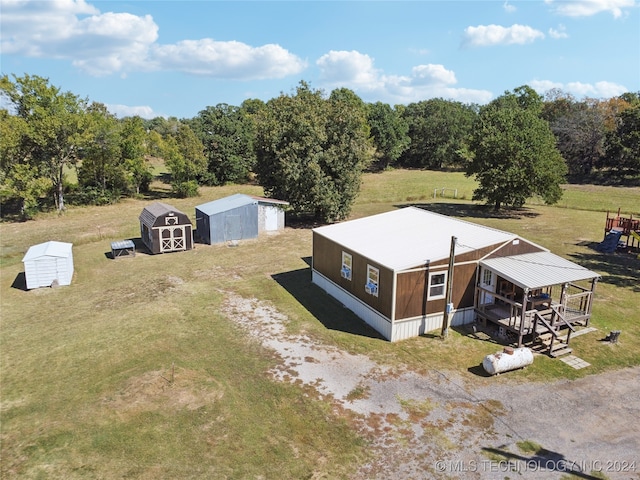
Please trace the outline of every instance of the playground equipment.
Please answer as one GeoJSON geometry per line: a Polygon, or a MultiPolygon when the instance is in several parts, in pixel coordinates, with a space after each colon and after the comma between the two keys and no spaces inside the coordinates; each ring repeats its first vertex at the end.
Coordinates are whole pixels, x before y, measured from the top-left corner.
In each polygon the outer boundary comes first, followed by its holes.
{"type": "Polygon", "coordinates": [[[611,216],[608,210],[605,228],[605,236],[602,242],[598,245],[597,250],[606,253],[614,253],[618,248],[627,249],[640,249],[640,219],[634,219],[632,215],[625,217],[620,214],[619,208],[616,216],[611,216]]]}

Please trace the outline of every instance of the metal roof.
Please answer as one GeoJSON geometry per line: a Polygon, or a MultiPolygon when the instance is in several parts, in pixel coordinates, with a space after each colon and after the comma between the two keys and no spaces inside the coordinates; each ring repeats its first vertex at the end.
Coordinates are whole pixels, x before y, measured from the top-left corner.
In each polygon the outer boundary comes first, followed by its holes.
{"type": "Polygon", "coordinates": [[[207,215],[213,215],[247,205],[259,203],[260,204],[286,205],[290,204],[285,201],[239,193],[202,204],[195,207],[198,210],[207,215]]]}
{"type": "Polygon", "coordinates": [[[196,206],[196,209],[207,215],[213,215],[230,210],[252,204],[257,204],[258,200],[247,195],[239,193],[196,206]]]}
{"type": "Polygon", "coordinates": [[[256,199],[260,204],[264,204],[283,205],[281,206],[289,205],[289,202],[282,200],[281,200],[265,197],[250,195],[251,198],[256,199]]]}
{"type": "Polygon", "coordinates": [[[488,268],[507,280],[523,288],[534,289],[554,285],[598,278],[600,275],[581,266],[548,251],[544,251],[504,257],[486,259],[481,261],[480,265],[488,268]]]}
{"type": "Polygon", "coordinates": [[[314,232],[328,238],[344,247],[360,254],[383,266],[395,270],[402,270],[423,265],[427,263],[449,258],[452,235],[457,237],[456,255],[493,245],[505,243],[519,237],[514,234],[438,214],[414,207],[409,207],[358,219],[316,228],[314,232]]]}
{"type": "Polygon", "coordinates": [[[22,260],[23,262],[46,256],[51,257],[60,257],[65,258],[71,256],[72,252],[72,244],[63,242],[53,241],[49,241],[47,242],[31,246],[25,255],[22,260]]]}

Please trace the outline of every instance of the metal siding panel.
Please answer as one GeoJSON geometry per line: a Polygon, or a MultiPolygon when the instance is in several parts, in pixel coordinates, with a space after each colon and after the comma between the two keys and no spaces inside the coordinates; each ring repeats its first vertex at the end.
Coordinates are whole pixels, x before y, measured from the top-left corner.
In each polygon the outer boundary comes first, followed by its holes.
{"type": "MultiPolygon", "coordinates": [[[[410,338],[441,329],[443,320],[443,312],[436,314],[421,316],[394,322],[393,327],[393,332],[392,341],[398,341],[410,338]]],[[[475,322],[475,312],[473,307],[454,311],[450,321],[450,326],[458,326],[475,322]]]]}

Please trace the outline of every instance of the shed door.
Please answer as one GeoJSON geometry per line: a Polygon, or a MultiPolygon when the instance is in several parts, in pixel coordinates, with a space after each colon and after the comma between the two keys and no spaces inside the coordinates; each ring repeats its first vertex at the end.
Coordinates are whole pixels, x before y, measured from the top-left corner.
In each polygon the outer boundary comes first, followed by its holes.
{"type": "Polygon", "coordinates": [[[274,207],[265,207],[264,212],[265,210],[265,231],[274,231],[278,229],[278,208],[274,207]]]}
{"type": "Polygon", "coordinates": [[[224,219],[225,221],[225,241],[236,241],[242,239],[242,228],[241,217],[238,215],[226,215],[224,219]]]}
{"type": "MultiPolygon", "coordinates": [[[[492,292],[496,292],[496,275],[490,270],[482,267],[480,283],[482,287],[492,292]]],[[[494,303],[494,296],[488,293],[483,291],[480,297],[480,305],[490,304],[494,303]]]]}
{"type": "Polygon", "coordinates": [[[180,250],[186,250],[186,243],[185,239],[186,235],[185,230],[185,226],[180,226],[164,227],[160,228],[160,253],[180,250]]]}
{"type": "Polygon", "coordinates": [[[55,259],[49,258],[35,260],[34,265],[35,265],[36,275],[38,286],[42,287],[46,287],[50,286],[56,280],[58,280],[58,274],[57,263],[55,259]]]}

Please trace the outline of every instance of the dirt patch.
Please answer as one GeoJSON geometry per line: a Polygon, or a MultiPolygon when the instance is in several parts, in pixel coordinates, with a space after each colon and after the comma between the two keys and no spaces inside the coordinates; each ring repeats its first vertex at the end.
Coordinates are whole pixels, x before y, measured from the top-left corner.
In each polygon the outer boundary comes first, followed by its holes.
{"type": "Polygon", "coordinates": [[[322,397],[333,402],[336,412],[345,416],[369,443],[374,459],[361,467],[353,479],[459,478],[498,479],[515,476],[538,479],[560,478],[572,473],[579,478],[640,478],[640,425],[640,369],[636,368],[619,372],[548,384],[530,383],[514,385],[493,384],[485,379],[475,381],[452,372],[430,371],[422,373],[403,371],[377,364],[366,356],[349,354],[334,347],[321,344],[304,335],[291,335],[286,332],[287,317],[267,303],[227,293],[223,308],[226,315],[281,358],[281,364],[272,371],[274,378],[314,389],[322,397]],[[522,452],[518,446],[531,443],[542,446],[535,452],[522,452]]]}
{"type": "Polygon", "coordinates": [[[114,395],[103,399],[103,405],[117,413],[124,416],[136,414],[140,412],[162,410],[194,410],[219,400],[222,396],[222,389],[217,388],[215,381],[210,378],[206,378],[194,371],[175,367],[166,369],[147,372],[139,376],[131,378],[124,384],[123,388],[114,395]]]}

